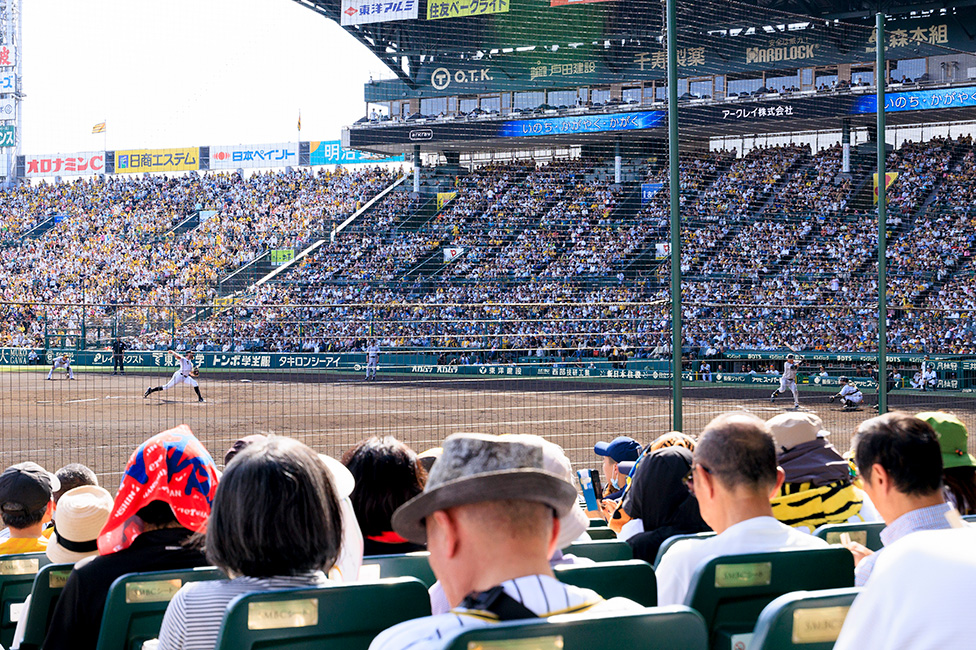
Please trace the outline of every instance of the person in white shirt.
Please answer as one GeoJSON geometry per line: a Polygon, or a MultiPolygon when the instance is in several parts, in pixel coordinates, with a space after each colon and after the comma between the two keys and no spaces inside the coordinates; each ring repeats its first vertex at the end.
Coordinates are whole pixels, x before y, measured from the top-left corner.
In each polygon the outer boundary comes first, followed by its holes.
{"type": "Polygon", "coordinates": [[[937,388],[938,379],[935,370],[930,363],[922,372],[922,390],[931,390],[935,391],[937,388]]]}
{"type": "Polygon", "coordinates": [[[147,388],[144,394],[144,398],[155,392],[167,390],[182,383],[186,383],[193,388],[198,398],[198,402],[203,402],[205,401],[201,394],[198,383],[195,378],[197,374],[193,361],[195,354],[192,350],[184,356],[170,349],[170,354],[172,354],[179,363],[179,367],[174,373],[168,383],[162,386],[152,387],[147,388]]]}
{"type": "Polygon", "coordinates": [[[803,358],[788,353],[786,360],[780,382],[780,387],[771,394],[770,401],[773,402],[780,393],[784,393],[788,390],[792,393],[794,400],[794,408],[799,409],[798,394],[796,383],[796,376],[799,366],[803,358]]]}
{"type": "Polygon", "coordinates": [[[68,379],[73,380],[75,379],[71,365],[71,357],[67,353],[63,353],[55,357],[52,367],[46,379],[48,380],[52,380],[54,371],[63,368],[68,379]]]}
{"type": "Polygon", "coordinates": [[[866,647],[875,650],[892,650],[906,648],[914,650],[960,650],[973,648],[972,616],[976,593],[976,555],[972,552],[976,545],[976,528],[968,527],[961,529],[916,532],[893,544],[878,561],[872,578],[850,608],[834,650],[859,650],[866,647]]]}
{"type": "Polygon", "coordinates": [[[571,482],[545,470],[543,446],[526,437],[455,434],[444,440],[442,456],[434,463],[423,493],[399,507],[392,517],[393,530],[411,542],[427,544],[430,563],[451,608],[450,612],[405,622],[381,632],[370,645],[370,650],[424,650],[443,647],[453,635],[471,627],[484,627],[503,620],[542,618],[557,614],[641,611],[639,605],[621,597],[606,601],[593,591],[563,584],[554,578],[549,562],[560,535],[560,518],[576,506],[577,491],[571,482]]]}
{"type": "Polygon", "coordinates": [[[863,394],[857,386],[846,377],[840,377],[839,380],[841,387],[840,391],[836,394],[830,397],[830,401],[840,398],[845,410],[856,410],[863,401],[863,394]]]}
{"type": "Polygon", "coordinates": [[[375,381],[376,377],[376,372],[378,368],[378,363],[380,348],[375,340],[370,342],[367,348],[367,363],[365,380],[368,381],[371,379],[375,381]]]}
{"type": "Polygon", "coordinates": [[[774,518],[770,500],[778,491],[784,480],[784,471],[777,466],[775,443],[766,423],[753,415],[743,412],[732,412],[717,417],[706,426],[694,451],[691,480],[703,520],[718,534],[705,540],[689,540],[674,545],[665,554],[656,570],[659,605],[684,604],[688,596],[692,576],[699,565],[711,558],[724,555],[827,547],[826,542],[803,531],[786,526],[774,518]]]}

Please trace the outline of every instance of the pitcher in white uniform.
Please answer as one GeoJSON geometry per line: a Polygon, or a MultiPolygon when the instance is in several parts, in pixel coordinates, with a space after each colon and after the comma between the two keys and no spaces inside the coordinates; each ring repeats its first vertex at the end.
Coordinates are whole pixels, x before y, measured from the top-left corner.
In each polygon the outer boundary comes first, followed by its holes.
{"type": "Polygon", "coordinates": [[[784,393],[788,390],[792,393],[794,400],[794,408],[799,409],[798,394],[796,383],[796,376],[802,357],[796,356],[792,354],[788,354],[786,360],[780,382],[780,387],[771,394],[770,401],[773,402],[780,393],[784,393]]]}
{"type": "Polygon", "coordinates": [[[201,394],[198,383],[194,377],[197,373],[193,363],[195,353],[189,350],[185,357],[172,350],[168,351],[175,357],[179,364],[179,369],[176,370],[168,383],[163,386],[151,387],[147,388],[144,394],[144,398],[155,392],[167,390],[182,383],[186,383],[194,389],[198,398],[198,402],[203,402],[205,401],[201,394]]]}

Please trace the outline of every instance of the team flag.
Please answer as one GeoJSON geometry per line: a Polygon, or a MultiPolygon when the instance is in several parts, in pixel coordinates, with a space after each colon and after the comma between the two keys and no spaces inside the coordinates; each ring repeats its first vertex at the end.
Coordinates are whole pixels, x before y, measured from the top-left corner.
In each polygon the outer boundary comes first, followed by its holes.
{"type": "Polygon", "coordinates": [[[298,120],[297,124],[297,128],[300,133],[301,129],[301,113],[299,112],[298,120]]]}
{"type": "Polygon", "coordinates": [[[104,133],[106,130],[106,122],[104,121],[95,125],[92,130],[92,134],[104,133]]]}

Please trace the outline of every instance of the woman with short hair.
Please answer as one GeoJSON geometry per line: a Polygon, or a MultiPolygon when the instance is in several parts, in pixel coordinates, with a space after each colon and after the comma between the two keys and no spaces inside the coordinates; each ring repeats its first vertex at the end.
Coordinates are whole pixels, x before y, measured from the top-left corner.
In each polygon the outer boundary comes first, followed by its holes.
{"type": "Polygon", "coordinates": [[[213,649],[227,605],[237,596],[254,592],[323,585],[329,583],[326,573],[336,561],[342,540],[341,517],[337,494],[324,461],[304,444],[289,438],[274,437],[251,444],[240,451],[225,469],[213,503],[206,539],[207,559],[225,572],[230,579],[187,583],[176,595],[167,608],[160,634],[160,650],[194,650],[213,649]]]}

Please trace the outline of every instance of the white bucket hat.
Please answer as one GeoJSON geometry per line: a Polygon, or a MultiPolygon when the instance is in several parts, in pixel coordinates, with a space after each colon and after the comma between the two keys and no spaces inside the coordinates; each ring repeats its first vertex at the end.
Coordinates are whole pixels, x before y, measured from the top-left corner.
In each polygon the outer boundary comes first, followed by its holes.
{"type": "Polygon", "coordinates": [[[98,553],[97,539],[101,530],[110,516],[113,506],[113,498],[109,492],[102,487],[86,485],[65,492],[59,499],[55,516],[55,526],[46,551],[47,557],[54,563],[74,563],[84,558],[98,553]]]}

